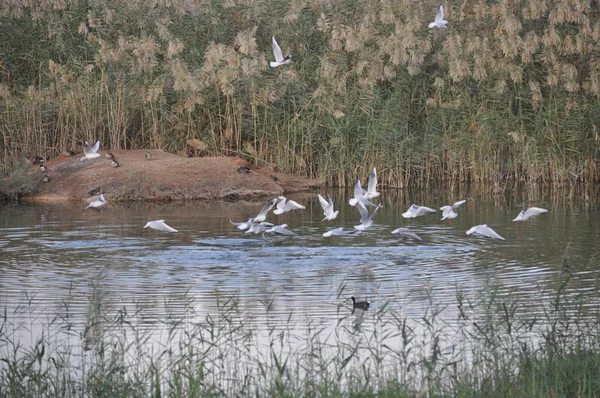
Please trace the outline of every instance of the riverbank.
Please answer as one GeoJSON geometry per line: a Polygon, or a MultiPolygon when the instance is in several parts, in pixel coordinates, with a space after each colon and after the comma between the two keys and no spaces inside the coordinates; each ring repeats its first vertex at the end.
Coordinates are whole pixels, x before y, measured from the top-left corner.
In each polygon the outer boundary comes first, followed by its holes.
{"type": "Polygon", "coordinates": [[[304,191],[318,187],[320,182],[305,177],[278,173],[271,169],[251,167],[246,160],[236,157],[205,157],[189,158],[167,153],[161,150],[110,150],[120,165],[115,168],[102,150],[102,157],[80,161],[81,154],[71,156],[61,155],[45,163],[47,171],[32,170],[33,177],[42,181],[39,191],[23,199],[31,201],[70,201],[87,199],[91,194],[103,193],[108,201],[152,201],[173,200],[247,198],[266,196],[278,196],[286,193],[304,191]],[[45,174],[49,177],[49,182],[43,182],[45,174]],[[145,155],[150,152],[150,159],[145,155]]]}

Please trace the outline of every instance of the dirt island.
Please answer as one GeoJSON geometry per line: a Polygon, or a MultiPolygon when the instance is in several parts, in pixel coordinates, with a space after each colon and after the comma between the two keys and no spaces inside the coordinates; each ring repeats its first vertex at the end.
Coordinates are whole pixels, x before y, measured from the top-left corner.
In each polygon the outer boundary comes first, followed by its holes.
{"type": "Polygon", "coordinates": [[[167,153],[161,150],[110,150],[119,166],[117,168],[105,151],[101,151],[101,157],[81,161],[82,153],[71,156],[61,155],[45,163],[46,171],[34,171],[40,174],[40,179],[47,175],[46,182],[42,183],[39,192],[24,199],[35,201],[66,201],[87,199],[91,195],[103,193],[108,200],[117,201],[150,201],[200,199],[209,200],[247,198],[266,196],[276,196],[288,193],[305,191],[319,187],[320,183],[315,180],[300,176],[279,173],[267,168],[254,168],[246,160],[236,157],[201,157],[189,158],[167,153]]]}

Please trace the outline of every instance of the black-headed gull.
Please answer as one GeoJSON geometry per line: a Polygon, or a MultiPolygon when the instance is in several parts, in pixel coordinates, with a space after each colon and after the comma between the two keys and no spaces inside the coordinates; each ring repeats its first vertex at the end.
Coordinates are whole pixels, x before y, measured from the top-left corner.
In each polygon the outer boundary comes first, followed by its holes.
{"type": "Polygon", "coordinates": [[[164,219],[160,220],[148,221],[144,227],[144,229],[148,228],[163,232],[174,233],[179,231],[175,229],[166,224],[164,219]]]}
{"type": "Polygon", "coordinates": [[[524,221],[532,217],[548,212],[548,210],[543,208],[533,207],[531,207],[526,210],[520,212],[515,219],[512,220],[513,222],[518,221],[524,221]]]}
{"type": "Polygon", "coordinates": [[[305,206],[301,205],[298,203],[292,200],[287,200],[284,196],[280,196],[276,207],[277,207],[273,212],[274,214],[279,215],[283,214],[283,213],[298,209],[305,209],[305,206]]]}
{"type": "Polygon", "coordinates": [[[443,29],[447,28],[447,21],[442,18],[444,18],[444,14],[443,5],[441,5],[438,10],[435,17],[434,22],[433,22],[429,24],[429,28],[433,28],[435,27],[443,29]]]}
{"type": "Polygon", "coordinates": [[[402,213],[403,218],[413,218],[417,217],[431,214],[436,212],[436,210],[425,206],[419,206],[415,204],[412,204],[406,212],[402,213]]]}
{"type": "Polygon", "coordinates": [[[449,219],[453,219],[457,217],[459,215],[453,211],[465,203],[466,203],[466,200],[462,200],[457,202],[453,204],[448,206],[444,206],[439,209],[442,211],[442,216],[441,220],[449,219]]]}
{"type": "Polygon", "coordinates": [[[361,203],[364,206],[371,206],[376,207],[377,205],[369,201],[366,195],[366,191],[362,190],[360,179],[359,179],[355,185],[354,192],[354,197],[349,200],[349,204],[356,207],[357,203],[361,203]]]}
{"type": "Polygon", "coordinates": [[[410,229],[403,227],[393,230],[391,233],[402,239],[406,240],[407,239],[413,239],[421,241],[422,240],[417,234],[413,232],[410,229]]]}
{"type": "Polygon", "coordinates": [[[287,64],[291,62],[291,55],[289,55],[284,58],[281,49],[278,44],[275,38],[273,36],[272,38],[272,43],[273,53],[275,58],[275,62],[271,61],[270,64],[271,67],[276,67],[287,64]]]}
{"type": "Polygon", "coordinates": [[[328,220],[331,221],[335,219],[339,213],[339,210],[334,211],[334,204],[330,196],[328,194],[328,200],[326,200],[319,194],[318,193],[318,198],[322,208],[323,208],[325,218],[322,221],[328,220]]]}
{"type": "Polygon", "coordinates": [[[98,153],[100,145],[99,141],[95,141],[97,142],[92,146],[89,145],[87,141],[82,145],[82,150],[84,154],[84,156],[80,158],[80,161],[83,161],[87,159],[91,159],[100,157],[101,155],[102,154],[98,153]]]}
{"type": "Polygon", "coordinates": [[[103,193],[99,195],[94,197],[90,199],[88,206],[85,208],[98,208],[108,203],[108,201],[104,198],[103,193]]]}
{"type": "Polygon", "coordinates": [[[496,239],[504,240],[504,238],[502,237],[491,228],[486,225],[488,224],[482,224],[480,225],[476,225],[469,229],[466,233],[468,235],[474,234],[482,237],[486,237],[496,239]]]}
{"type": "Polygon", "coordinates": [[[360,222],[361,224],[353,227],[357,230],[363,231],[372,226],[373,222],[373,218],[382,206],[381,204],[377,205],[373,212],[370,215],[367,209],[363,204],[359,202],[356,206],[361,214],[360,222]]]}
{"type": "Polygon", "coordinates": [[[267,222],[262,222],[258,223],[254,223],[243,233],[248,234],[252,233],[257,234],[264,232],[268,229],[269,229],[275,226],[274,224],[267,222]]]}

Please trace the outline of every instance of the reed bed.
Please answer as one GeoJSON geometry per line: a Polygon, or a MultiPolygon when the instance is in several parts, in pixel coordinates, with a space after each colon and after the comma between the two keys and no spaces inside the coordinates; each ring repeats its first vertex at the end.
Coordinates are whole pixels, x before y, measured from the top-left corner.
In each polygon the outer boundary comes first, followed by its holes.
{"type": "Polygon", "coordinates": [[[540,291],[541,311],[531,311],[530,304],[498,294],[500,287],[489,284],[476,293],[457,290],[456,308],[436,305],[433,296],[421,319],[412,319],[388,301],[366,312],[352,313],[344,286],[340,286],[334,299],[338,304],[337,319],[328,322],[306,313],[301,315],[290,313],[288,317],[270,316],[270,302],[260,302],[249,313],[240,298],[217,296],[217,305],[208,311],[197,306],[191,293],[173,293],[177,306],[167,300],[161,308],[128,301],[120,302],[102,288],[102,281],[99,277],[81,291],[74,289],[55,315],[39,312],[37,297],[26,295],[20,306],[5,307],[0,320],[0,394],[7,397],[34,396],[170,396],[174,397],[239,396],[536,396],[595,396],[599,395],[600,343],[597,331],[600,324],[597,295],[577,291],[577,277],[565,261],[552,290],[540,291]],[[457,316],[455,322],[447,323],[447,311],[457,316]],[[87,301],[87,309],[81,311],[82,298],[87,301]]]}
{"type": "Polygon", "coordinates": [[[556,183],[597,181],[600,114],[600,11],[595,1],[445,2],[448,30],[426,29],[440,3],[399,1],[316,0],[230,1],[219,3],[197,0],[150,2],[131,0],[38,2],[9,0],[0,4],[0,153],[0,167],[6,171],[28,154],[53,157],[67,150],[79,150],[82,141],[101,140],[103,148],[161,148],[174,153],[201,155],[236,155],[280,170],[320,177],[332,185],[345,186],[366,175],[376,165],[383,183],[392,187],[435,181],[490,182],[509,180],[556,183]],[[292,64],[269,69],[271,35],[276,37],[284,52],[292,54],[292,64]],[[192,149],[187,140],[197,139],[192,149]]]}

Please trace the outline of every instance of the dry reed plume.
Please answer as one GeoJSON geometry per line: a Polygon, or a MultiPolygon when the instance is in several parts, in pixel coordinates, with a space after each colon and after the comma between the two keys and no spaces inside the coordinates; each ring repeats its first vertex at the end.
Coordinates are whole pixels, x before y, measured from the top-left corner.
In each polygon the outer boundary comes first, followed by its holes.
{"type": "Polygon", "coordinates": [[[51,156],[79,147],[81,141],[100,139],[104,148],[160,147],[173,152],[185,151],[187,140],[196,139],[207,145],[206,154],[240,155],[260,164],[269,164],[286,171],[325,177],[330,183],[343,185],[377,165],[382,182],[394,187],[418,181],[485,182],[510,179],[532,182],[597,181],[600,113],[600,9],[595,1],[462,2],[445,4],[448,30],[426,29],[439,3],[291,0],[263,4],[243,0],[218,4],[185,0],[150,5],[143,1],[73,2],[36,2],[9,0],[0,4],[0,74],[0,134],[1,168],[7,171],[28,152],[51,156]],[[271,36],[276,36],[284,51],[292,54],[292,63],[278,69],[269,68],[271,36]]]}

